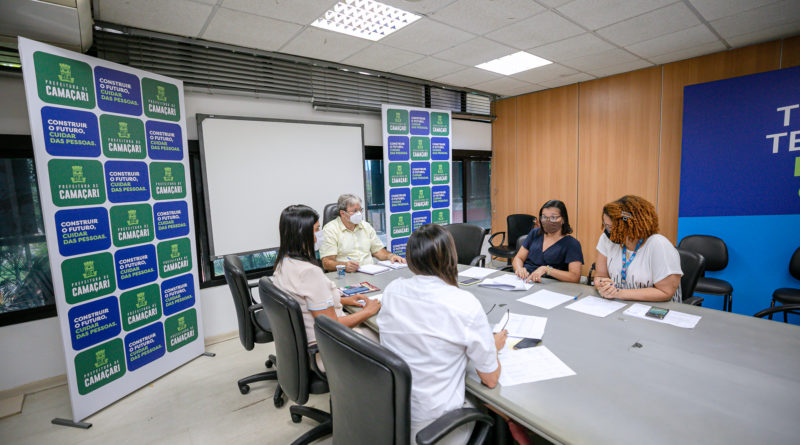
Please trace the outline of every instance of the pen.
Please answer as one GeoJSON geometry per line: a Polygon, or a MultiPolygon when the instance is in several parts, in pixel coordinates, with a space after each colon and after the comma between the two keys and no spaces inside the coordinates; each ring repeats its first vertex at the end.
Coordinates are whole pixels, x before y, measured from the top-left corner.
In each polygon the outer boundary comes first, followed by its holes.
{"type": "Polygon", "coordinates": [[[510,319],[510,309],[507,309],[506,318],[506,320],[503,326],[500,331],[500,332],[504,331],[510,319]]]}

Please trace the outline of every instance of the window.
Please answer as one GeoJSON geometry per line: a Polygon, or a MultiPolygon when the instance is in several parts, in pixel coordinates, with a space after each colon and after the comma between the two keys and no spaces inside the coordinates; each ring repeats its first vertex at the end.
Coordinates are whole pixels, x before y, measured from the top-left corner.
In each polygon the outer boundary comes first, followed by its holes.
{"type": "Polygon", "coordinates": [[[0,236],[0,326],[56,316],[55,302],[47,248],[30,136],[14,135],[1,135],[2,151],[0,155],[0,236]]]}
{"type": "Polygon", "coordinates": [[[369,222],[373,227],[381,240],[386,244],[385,225],[385,196],[384,187],[383,156],[383,148],[379,146],[365,146],[365,182],[366,190],[365,203],[367,212],[366,217],[369,222]]]}
{"type": "Polygon", "coordinates": [[[487,151],[467,150],[453,150],[453,188],[452,192],[453,200],[453,222],[465,222],[478,225],[486,229],[490,229],[491,223],[490,180],[491,176],[491,152],[487,151]]]}

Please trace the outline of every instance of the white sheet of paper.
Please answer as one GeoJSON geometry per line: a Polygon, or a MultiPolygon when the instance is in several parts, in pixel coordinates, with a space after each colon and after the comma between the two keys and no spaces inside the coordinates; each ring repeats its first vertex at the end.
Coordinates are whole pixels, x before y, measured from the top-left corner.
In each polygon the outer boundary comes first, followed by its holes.
{"type": "Polygon", "coordinates": [[[380,302],[382,299],[382,293],[378,293],[380,294],[370,295],[367,297],[372,300],[377,300],[380,302]]]}
{"type": "Polygon", "coordinates": [[[519,299],[518,301],[549,310],[567,301],[572,300],[576,297],[543,289],[519,299]]]}
{"type": "Polygon", "coordinates": [[[392,263],[391,260],[381,260],[383,261],[378,261],[377,265],[378,264],[393,269],[399,269],[408,267],[408,265],[404,263],[392,263]]]}
{"type": "Polygon", "coordinates": [[[587,296],[567,306],[565,308],[599,317],[605,317],[625,306],[627,304],[592,296],[587,296]]]}
{"type": "Polygon", "coordinates": [[[518,350],[513,350],[507,341],[507,347],[502,350],[498,357],[501,364],[501,370],[499,382],[502,386],[510,386],[575,375],[575,372],[564,363],[544,345],[518,350]]]}
{"type": "Polygon", "coordinates": [[[494,332],[498,332],[502,329],[504,325],[509,337],[530,338],[542,339],[547,321],[547,317],[529,316],[520,314],[508,313],[508,311],[494,327],[494,332]],[[505,322],[508,317],[508,323],[505,322]]]}
{"type": "Polygon", "coordinates": [[[480,279],[482,279],[493,273],[498,271],[495,269],[486,268],[478,267],[472,267],[458,273],[459,276],[480,279]]]}
{"type": "Polygon", "coordinates": [[[513,274],[504,274],[494,278],[485,279],[477,285],[484,287],[488,287],[511,291],[518,290],[528,290],[533,287],[534,283],[527,283],[517,276],[513,274]]]}
{"type": "Polygon", "coordinates": [[[641,318],[660,323],[668,324],[679,327],[689,329],[694,328],[702,317],[700,316],[670,310],[663,319],[652,318],[645,315],[651,306],[639,303],[635,303],[630,308],[626,309],[623,313],[637,318],[641,318]]]}
{"type": "Polygon", "coordinates": [[[359,272],[365,273],[373,275],[384,272],[390,270],[390,268],[376,264],[371,264],[367,265],[360,265],[358,271],[359,272]]]}

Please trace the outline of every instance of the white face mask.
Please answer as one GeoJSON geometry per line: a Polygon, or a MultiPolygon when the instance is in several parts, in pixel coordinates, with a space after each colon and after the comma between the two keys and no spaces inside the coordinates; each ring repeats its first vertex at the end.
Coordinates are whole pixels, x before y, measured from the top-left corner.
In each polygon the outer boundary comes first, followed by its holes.
{"type": "Polygon", "coordinates": [[[361,211],[360,213],[360,211],[353,214],[349,217],[351,223],[356,225],[360,224],[363,220],[363,216],[361,211]]]}
{"type": "Polygon", "coordinates": [[[320,249],[323,243],[324,239],[324,234],[321,230],[314,233],[315,239],[314,250],[316,251],[320,249]]]}

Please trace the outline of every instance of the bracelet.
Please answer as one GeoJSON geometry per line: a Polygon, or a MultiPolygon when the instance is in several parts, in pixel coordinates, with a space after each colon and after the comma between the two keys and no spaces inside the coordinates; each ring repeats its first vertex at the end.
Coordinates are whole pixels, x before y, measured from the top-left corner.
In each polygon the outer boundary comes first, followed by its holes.
{"type": "Polygon", "coordinates": [[[549,275],[550,275],[550,273],[552,269],[553,268],[549,265],[548,265],[546,270],[546,274],[549,275]]]}

